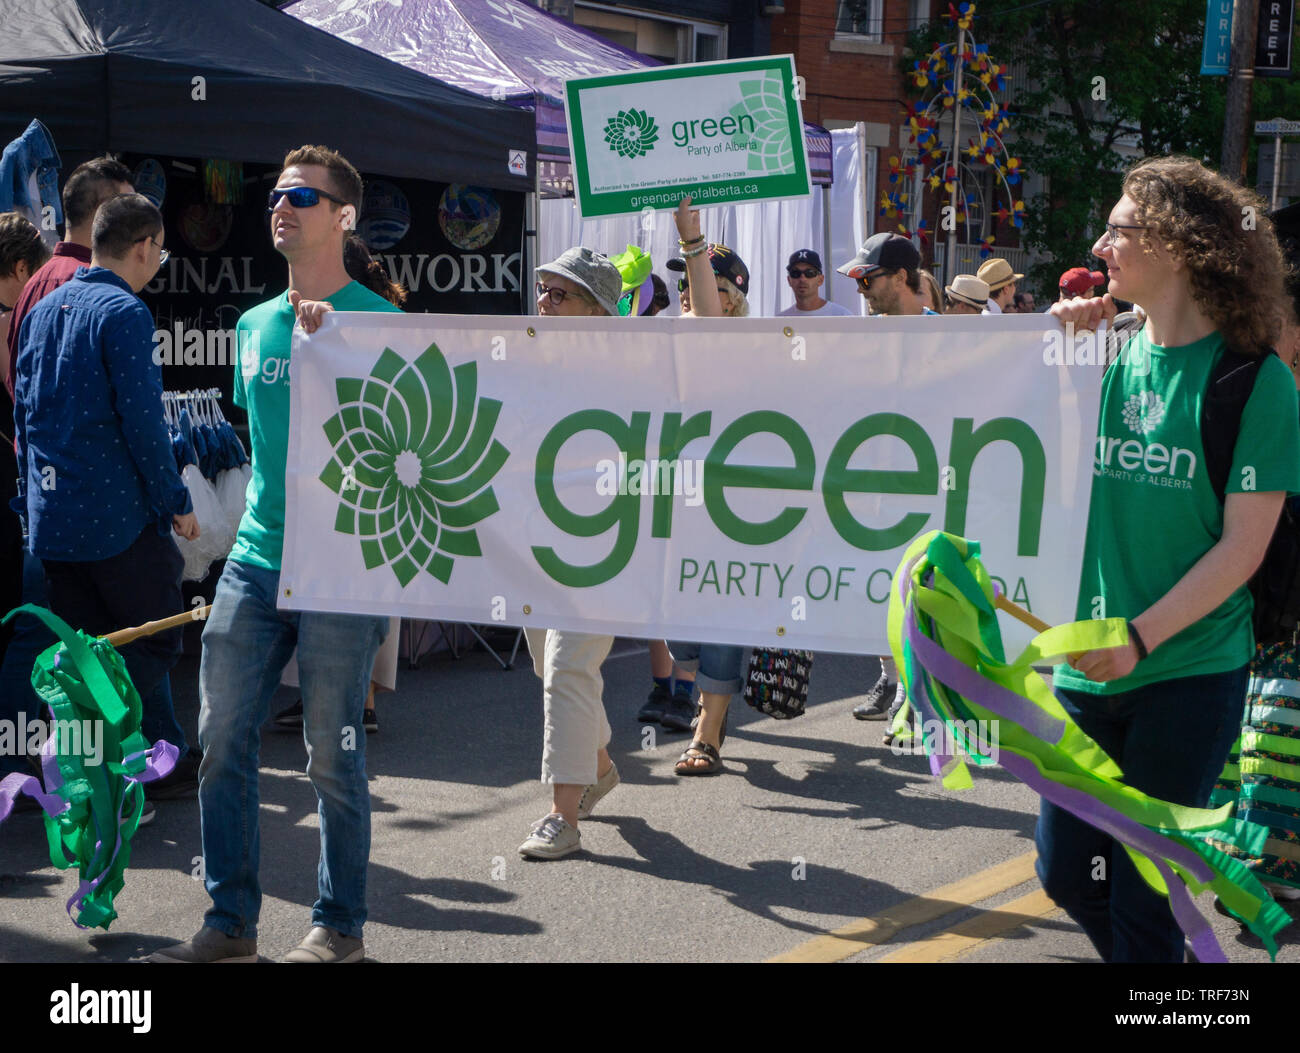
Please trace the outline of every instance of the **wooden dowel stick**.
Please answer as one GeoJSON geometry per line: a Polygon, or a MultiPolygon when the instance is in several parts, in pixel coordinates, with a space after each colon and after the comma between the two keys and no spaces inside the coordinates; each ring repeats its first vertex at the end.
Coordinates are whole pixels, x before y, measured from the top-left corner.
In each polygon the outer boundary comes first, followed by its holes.
{"type": "Polygon", "coordinates": [[[1047,631],[1051,626],[1031,613],[1000,594],[995,597],[995,605],[1000,609],[1039,632],[1047,631]]]}
{"type": "Polygon", "coordinates": [[[119,647],[129,643],[140,637],[150,635],[194,621],[205,620],[211,609],[210,604],[191,611],[182,613],[163,619],[148,622],[143,625],[121,629],[103,638],[115,647],[119,647]]]}

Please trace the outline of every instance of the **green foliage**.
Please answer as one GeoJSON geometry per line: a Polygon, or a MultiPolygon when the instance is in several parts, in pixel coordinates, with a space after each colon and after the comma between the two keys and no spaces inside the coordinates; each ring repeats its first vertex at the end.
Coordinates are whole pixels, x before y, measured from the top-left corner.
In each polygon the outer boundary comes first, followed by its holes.
{"type": "MultiPolygon", "coordinates": [[[[1224,122],[1226,78],[1200,76],[1206,0],[1061,0],[1028,8],[1022,0],[979,0],[973,33],[995,61],[1023,68],[1026,77],[1008,85],[1006,99],[1013,116],[1006,143],[1027,174],[1046,177],[1048,191],[1030,198],[1023,243],[1046,259],[1030,269],[1029,286],[1052,290],[1060,273],[1070,266],[1094,264],[1090,250],[1116,199],[1128,158],[1183,153],[1218,167],[1224,122]]],[[[1300,120],[1300,80],[1269,77],[1255,81],[1254,116],[1259,119],[1277,116],[1300,120]]],[[[910,71],[914,60],[957,34],[948,20],[939,20],[912,37],[903,70],[910,71]]],[[[1258,140],[1251,147],[1249,177],[1254,182],[1258,140]]],[[[1300,58],[1300,41],[1292,54],[1300,58]]]]}

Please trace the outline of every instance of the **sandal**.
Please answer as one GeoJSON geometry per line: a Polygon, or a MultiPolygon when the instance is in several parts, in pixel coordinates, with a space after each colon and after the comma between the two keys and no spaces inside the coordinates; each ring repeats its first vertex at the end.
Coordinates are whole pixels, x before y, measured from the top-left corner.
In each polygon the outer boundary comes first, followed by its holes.
{"type": "Polygon", "coordinates": [[[675,767],[675,773],[680,776],[699,776],[714,775],[723,771],[723,765],[717,748],[702,741],[697,740],[692,742],[679,758],[675,767]],[[707,759],[709,764],[702,766],[691,763],[701,758],[707,759]]]}
{"type": "MultiPolygon", "coordinates": [[[[729,714],[729,704],[727,710],[724,714],[724,718],[719,738],[719,748],[725,744],[729,714]]],[[[702,715],[701,708],[697,702],[696,709],[696,715],[691,719],[690,728],[693,731],[697,730],[702,715]]]]}

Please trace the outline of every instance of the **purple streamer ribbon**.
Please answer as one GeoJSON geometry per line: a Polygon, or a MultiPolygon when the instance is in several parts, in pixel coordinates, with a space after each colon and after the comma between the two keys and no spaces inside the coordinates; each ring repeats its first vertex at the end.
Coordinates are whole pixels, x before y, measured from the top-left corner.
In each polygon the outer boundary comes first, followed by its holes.
{"type": "MultiPolygon", "coordinates": [[[[1227,963],[1227,959],[1210,927],[1196,907],[1184,882],[1165,863],[1166,858],[1176,863],[1201,882],[1211,882],[1215,873],[1194,850],[1145,826],[1083,790],[1064,785],[1044,776],[1032,760],[1010,751],[1000,751],[999,764],[1048,801],[1151,859],[1166,884],[1171,911],[1201,963],[1227,963]]],[[[909,643],[927,675],[933,675],[968,699],[1017,724],[1046,741],[1058,742],[1064,732],[1064,722],[1054,718],[1047,718],[1060,728],[1054,740],[1038,733],[1020,715],[1030,702],[985,678],[937,646],[921,633],[912,598],[908,597],[905,618],[909,643]],[[1016,701],[1007,705],[1007,695],[1016,701]]],[[[923,683],[913,685],[921,710],[934,711],[934,705],[923,683]]],[[[937,775],[935,757],[931,757],[931,771],[937,775]]]]}
{"type": "Polygon", "coordinates": [[[178,747],[160,739],[151,748],[133,753],[124,758],[123,763],[127,767],[142,757],[147,758],[146,767],[138,776],[124,776],[128,782],[146,783],[166,777],[174,768],[179,755],[178,747]]]}
{"type": "Polygon", "coordinates": [[[0,780],[0,823],[4,822],[10,815],[19,794],[24,793],[36,800],[48,816],[56,816],[66,810],[71,805],[58,794],[44,792],[40,781],[36,776],[13,773],[0,780]]]}
{"type": "Polygon", "coordinates": [[[906,620],[907,640],[923,668],[941,682],[965,697],[1018,724],[1032,735],[1052,745],[1058,745],[1066,731],[1066,722],[1047,713],[1027,699],[985,678],[969,666],[949,654],[922,633],[916,615],[913,601],[909,600],[906,620]]]}

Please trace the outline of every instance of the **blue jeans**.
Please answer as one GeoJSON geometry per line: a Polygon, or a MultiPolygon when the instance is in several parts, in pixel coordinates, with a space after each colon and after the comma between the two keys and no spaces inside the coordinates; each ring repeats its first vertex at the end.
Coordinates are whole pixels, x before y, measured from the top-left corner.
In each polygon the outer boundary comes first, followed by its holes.
{"type": "Polygon", "coordinates": [[[703,692],[732,695],[740,691],[743,686],[742,664],[746,648],[740,646],[704,643],[690,643],[675,641],[668,644],[673,661],[683,670],[697,673],[695,682],[703,692]]]}
{"type": "MultiPolygon", "coordinates": [[[[1162,681],[1131,691],[1104,697],[1066,690],[1057,691],[1068,714],[1121,766],[1126,783],[1153,797],[1184,806],[1205,807],[1239,730],[1249,666],[1231,672],[1162,681]]],[[[1047,894],[1082,927],[1105,962],[1183,962],[1185,940],[1165,898],[1146,885],[1122,847],[1105,834],[1053,804],[1043,801],[1036,833],[1038,875],[1047,894]]]]}
{"type": "Polygon", "coordinates": [[[260,731],[282,671],[296,644],[304,709],[304,735],[308,756],[307,773],[318,796],[321,847],[318,869],[318,898],[313,907],[312,924],[327,926],[351,937],[360,937],[366,916],[365,887],[370,841],[370,809],[365,764],[364,702],[375,656],[388,629],[388,618],[277,610],[279,573],[230,560],[223,571],[203,634],[199,739],[203,751],[199,793],[206,888],[213,902],[203,924],[235,937],[255,937],[260,912],[258,790],[260,731]]]}

